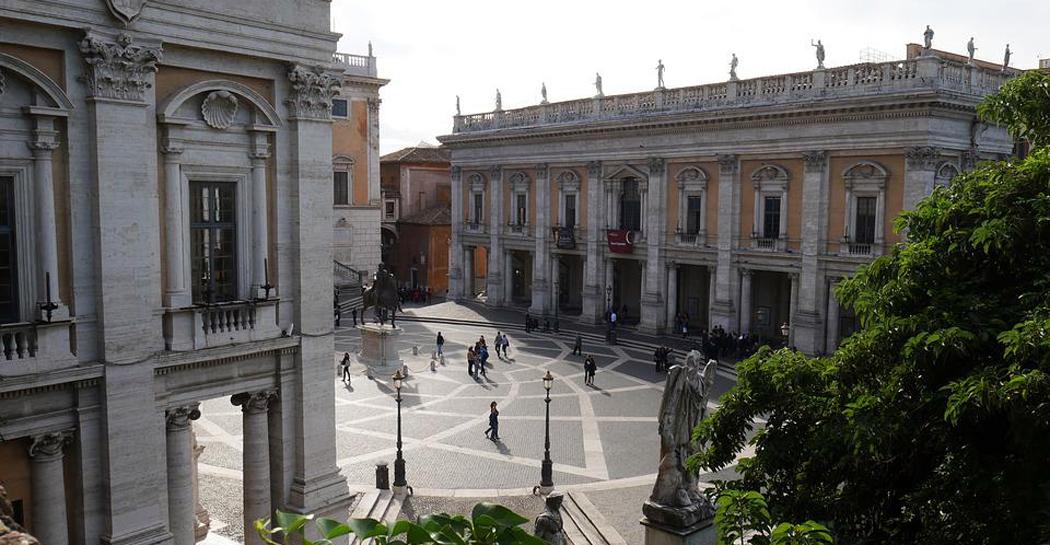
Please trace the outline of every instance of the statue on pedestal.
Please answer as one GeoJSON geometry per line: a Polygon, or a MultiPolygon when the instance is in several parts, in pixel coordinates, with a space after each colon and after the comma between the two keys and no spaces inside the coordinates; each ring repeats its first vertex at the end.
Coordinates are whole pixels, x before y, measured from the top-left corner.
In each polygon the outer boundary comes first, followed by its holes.
{"type": "Polygon", "coordinates": [[[534,536],[544,540],[550,545],[565,545],[566,543],[563,527],[563,522],[560,510],[563,500],[563,495],[559,492],[552,492],[545,498],[545,508],[544,512],[537,516],[535,520],[534,536]]]}
{"type": "Polygon", "coordinates": [[[498,88],[496,91],[495,104],[495,111],[500,112],[498,111],[502,111],[502,100],[500,92],[498,88]]]}
{"type": "Polygon", "coordinates": [[[396,286],[396,279],[386,268],[384,264],[380,263],[373,277],[373,283],[364,291],[362,313],[370,307],[375,307],[375,320],[384,326],[388,311],[392,327],[396,327],[396,312],[401,308],[396,286]]]}
{"type": "Polygon", "coordinates": [[[967,45],[968,59],[968,63],[972,65],[975,63],[975,54],[976,48],[974,44],[974,39],[972,36],[968,41],[967,45]]]}
{"type": "Polygon", "coordinates": [[[548,104],[547,87],[546,89],[545,82],[541,84],[541,104],[548,104]]]}
{"type": "Polygon", "coordinates": [[[665,68],[662,62],[662,59],[660,59],[656,68],[658,75],[658,82],[657,89],[665,89],[664,80],[664,76],[663,78],[665,68]]]}
{"type": "Polygon", "coordinates": [[[460,100],[460,96],[456,94],[456,115],[459,116],[461,115],[460,100]]]}
{"type": "Polygon", "coordinates": [[[1012,53],[1010,49],[1009,44],[1007,44],[1005,49],[1003,65],[1002,69],[1003,73],[1006,73],[1008,68],[1011,56],[1012,53]]]}
{"type": "Polygon", "coordinates": [[[694,350],[687,355],[684,362],[671,368],[668,373],[659,414],[659,433],[661,441],[661,459],[656,482],[649,500],[643,506],[643,513],[650,521],[675,528],[686,528],[706,519],[713,519],[716,510],[707,497],[700,491],[695,477],[686,467],[687,459],[696,451],[692,438],[693,431],[706,414],[707,404],[712,390],[717,362],[710,359],[705,365],[700,352],[694,350]]]}
{"type": "Polygon", "coordinates": [[[924,33],[924,51],[928,52],[932,47],[932,41],[934,36],[934,32],[928,24],[924,33]]]}
{"type": "Polygon", "coordinates": [[[597,93],[596,97],[602,97],[604,96],[602,88],[602,78],[600,73],[596,73],[596,79],[594,83],[596,87],[597,93]]]}
{"type": "Polygon", "coordinates": [[[818,61],[817,69],[824,69],[825,51],[824,47],[819,39],[814,44],[811,39],[811,45],[816,48],[816,57],[818,61]]]}
{"type": "Polygon", "coordinates": [[[730,66],[730,81],[737,81],[738,79],[736,72],[736,69],[738,65],[738,59],[734,52],[732,55],[730,66]]]}

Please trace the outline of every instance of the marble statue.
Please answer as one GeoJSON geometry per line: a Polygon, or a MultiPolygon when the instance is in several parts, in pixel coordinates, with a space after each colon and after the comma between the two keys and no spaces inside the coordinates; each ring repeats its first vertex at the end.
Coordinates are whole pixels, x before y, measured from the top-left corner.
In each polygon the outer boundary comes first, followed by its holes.
{"type": "Polygon", "coordinates": [[[551,492],[545,499],[545,511],[535,518],[535,526],[533,534],[537,537],[544,540],[550,545],[565,545],[566,541],[564,533],[562,517],[560,511],[563,500],[563,495],[559,492],[551,492]]]}
{"type": "Polygon", "coordinates": [[[974,44],[974,40],[972,36],[968,41],[967,45],[968,59],[968,63],[974,64],[974,60],[976,48],[974,44]]]}
{"type": "Polygon", "coordinates": [[[602,97],[604,96],[602,88],[602,78],[600,74],[596,72],[596,79],[594,83],[596,87],[598,97],[602,97]]]}
{"type": "Polygon", "coordinates": [[[1012,53],[1010,49],[1009,44],[1007,44],[1004,55],[1003,67],[1002,69],[1004,73],[1007,71],[1012,53]]]}
{"type": "Polygon", "coordinates": [[[715,510],[711,502],[698,488],[695,475],[686,468],[687,460],[695,451],[692,435],[694,430],[706,414],[708,401],[712,391],[717,363],[714,359],[704,363],[701,353],[695,350],[690,352],[682,363],[671,368],[667,377],[659,414],[659,433],[661,441],[661,459],[655,485],[648,501],[643,506],[643,513],[650,521],[678,528],[684,528],[706,519],[713,518],[715,510]]]}
{"type": "Polygon", "coordinates": [[[736,73],[736,69],[738,65],[738,60],[737,56],[733,52],[730,67],[730,81],[734,81],[739,80],[736,73]]]}
{"type": "Polygon", "coordinates": [[[548,102],[547,89],[544,82],[541,86],[541,104],[547,104],[548,102]]]}
{"type": "Polygon", "coordinates": [[[657,89],[665,89],[664,80],[664,76],[663,78],[665,67],[662,62],[662,59],[660,59],[656,68],[658,75],[658,82],[657,89]]]}
{"type": "Polygon", "coordinates": [[[456,114],[457,116],[461,115],[460,100],[460,96],[456,94],[456,114]]]}
{"type": "Polygon", "coordinates": [[[496,91],[495,102],[495,111],[501,111],[502,109],[502,100],[500,92],[498,88],[496,91]]]}
{"type": "Polygon", "coordinates": [[[928,24],[924,33],[924,50],[929,51],[932,47],[932,41],[934,36],[934,32],[928,24]]]}
{"type": "Polygon", "coordinates": [[[373,57],[373,48],[372,43],[370,40],[368,43],[368,57],[373,57]]]}
{"type": "Polygon", "coordinates": [[[825,51],[824,47],[822,44],[821,40],[818,39],[814,44],[811,39],[811,45],[816,48],[816,57],[818,61],[818,65],[817,69],[824,69],[825,51]]]}

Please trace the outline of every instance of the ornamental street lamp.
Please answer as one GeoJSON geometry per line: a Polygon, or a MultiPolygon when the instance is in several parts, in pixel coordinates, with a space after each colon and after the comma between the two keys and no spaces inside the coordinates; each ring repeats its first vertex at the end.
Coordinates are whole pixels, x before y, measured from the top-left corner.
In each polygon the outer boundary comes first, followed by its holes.
{"type": "Polygon", "coordinates": [[[545,453],[541,468],[541,481],[539,487],[545,493],[554,488],[552,474],[553,463],[550,457],[550,391],[553,385],[554,377],[548,369],[541,379],[546,393],[545,401],[546,405],[545,432],[545,453]]]}
{"type": "Polygon", "coordinates": [[[606,290],[607,297],[606,300],[606,312],[608,313],[611,306],[611,299],[612,287],[607,285],[606,290]]]}
{"type": "Polygon", "coordinates": [[[393,485],[396,490],[404,489],[407,485],[405,473],[405,462],[402,455],[402,439],[401,410],[402,398],[400,393],[403,385],[404,376],[399,368],[395,373],[392,378],[397,394],[396,400],[397,404],[397,441],[396,445],[397,449],[396,457],[394,465],[394,480],[393,485]]]}
{"type": "Polygon", "coordinates": [[[780,332],[784,342],[784,346],[787,346],[788,341],[790,333],[790,327],[788,323],[784,322],[780,328],[780,332]]]}

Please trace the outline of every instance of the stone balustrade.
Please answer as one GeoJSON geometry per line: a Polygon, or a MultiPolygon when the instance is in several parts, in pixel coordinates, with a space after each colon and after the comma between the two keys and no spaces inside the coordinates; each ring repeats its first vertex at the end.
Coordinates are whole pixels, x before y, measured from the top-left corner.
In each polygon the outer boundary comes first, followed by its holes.
{"type": "Polygon", "coordinates": [[[520,127],[532,127],[571,123],[579,121],[612,120],[636,117],[779,104],[892,92],[945,89],[982,96],[997,91],[1007,78],[1000,71],[972,66],[967,64],[931,56],[909,60],[879,63],[864,63],[842,67],[687,87],[588,98],[485,113],[455,116],[453,132],[457,134],[520,127]]]}
{"type": "Polygon", "coordinates": [[[71,357],[69,332],[71,320],[67,319],[50,322],[33,323],[19,322],[0,326],[0,375],[10,376],[45,372],[75,365],[71,357]]]}
{"type": "Polygon", "coordinates": [[[373,77],[377,77],[376,57],[369,55],[360,55],[345,53],[333,53],[332,63],[342,69],[348,74],[373,77]]]}
{"type": "Polygon", "coordinates": [[[276,323],[277,298],[264,301],[239,301],[213,305],[168,309],[165,315],[165,341],[169,350],[178,351],[211,348],[280,337],[281,332],[276,323]]]}

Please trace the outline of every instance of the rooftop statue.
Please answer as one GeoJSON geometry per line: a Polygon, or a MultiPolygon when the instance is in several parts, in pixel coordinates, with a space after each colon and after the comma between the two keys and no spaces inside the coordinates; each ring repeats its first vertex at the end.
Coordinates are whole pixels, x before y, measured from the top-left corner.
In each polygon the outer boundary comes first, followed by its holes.
{"type": "Polygon", "coordinates": [[[541,87],[541,104],[547,104],[548,102],[547,90],[544,82],[541,87]]]}
{"type": "Polygon", "coordinates": [[[924,49],[927,51],[932,48],[932,41],[934,36],[934,32],[928,24],[924,33],[924,49]]]}
{"type": "Polygon", "coordinates": [[[596,79],[594,83],[596,87],[598,97],[602,97],[604,96],[602,88],[602,78],[600,74],[596,72],[596,79]]]}
{"type": "Polygon", "coordinates": [[[502,111],[502,100],[500,92],[498,88],[496,91],[495,102],[495,111],[502,111]]]}
{"type": "Polygon", "coordinates": [[[1012,53],[1010,49],[1009,44],[1007,44],[1004,55],[1003,67],[1002,69],[1004,73],[1007,71],[1012,53]]]}
{"type": "Polygon", "coordinates": [[[663,78],[665,68],[663,64],[662,60],[658,60],[658,64],[656,68],[658,75],[658,82],[657,89],[665,89],[664,80],[664,76],[663,78]]]}
{"type": "Polygon", "coordinates": [[[460,100],[460,96],[456,94],[456,114],[457,116],[461,115],[460,100]]]}
{"type": "Polygon", "coordinates": [[[650,521],[678,528],[688,527],[702,520],[713,518],[715,510],[709,499],[699,490],[695,475],[686,468],[686,461],[695,451],[692,435],[694,430],[706,414],[708,401],[712,391],[717,363],[714,359],[704,363],[700,352],[694,350],[687,355],[684,362],[671,368],[667,377],[659,414],[659,432],[661,443],[661,459],[655,484],[650,498],[643,506],[643,513],[650,521]]]}
{"type": "Polygon", "coordinates": [[[730,81],[737,81],[738,79],[736,72],[736,69],[738,65],[738,59],[734,52],[732,55],[730,66],[730,81]]]}
{"type": "Polygon", "coordinates": [[[972,65],[974,62],[975,52],[977,48],[975,46],[973,37],[971,37],[967,43],[968,61],[972,65]]]}
{"type": "Polygon", "coordinates": [[[814,44],[811,39],[811,45],[816,48],[816,57],[818,61],[817,69],[824,69],[825,51],[824,47],[819,39],[814,44]]]}

